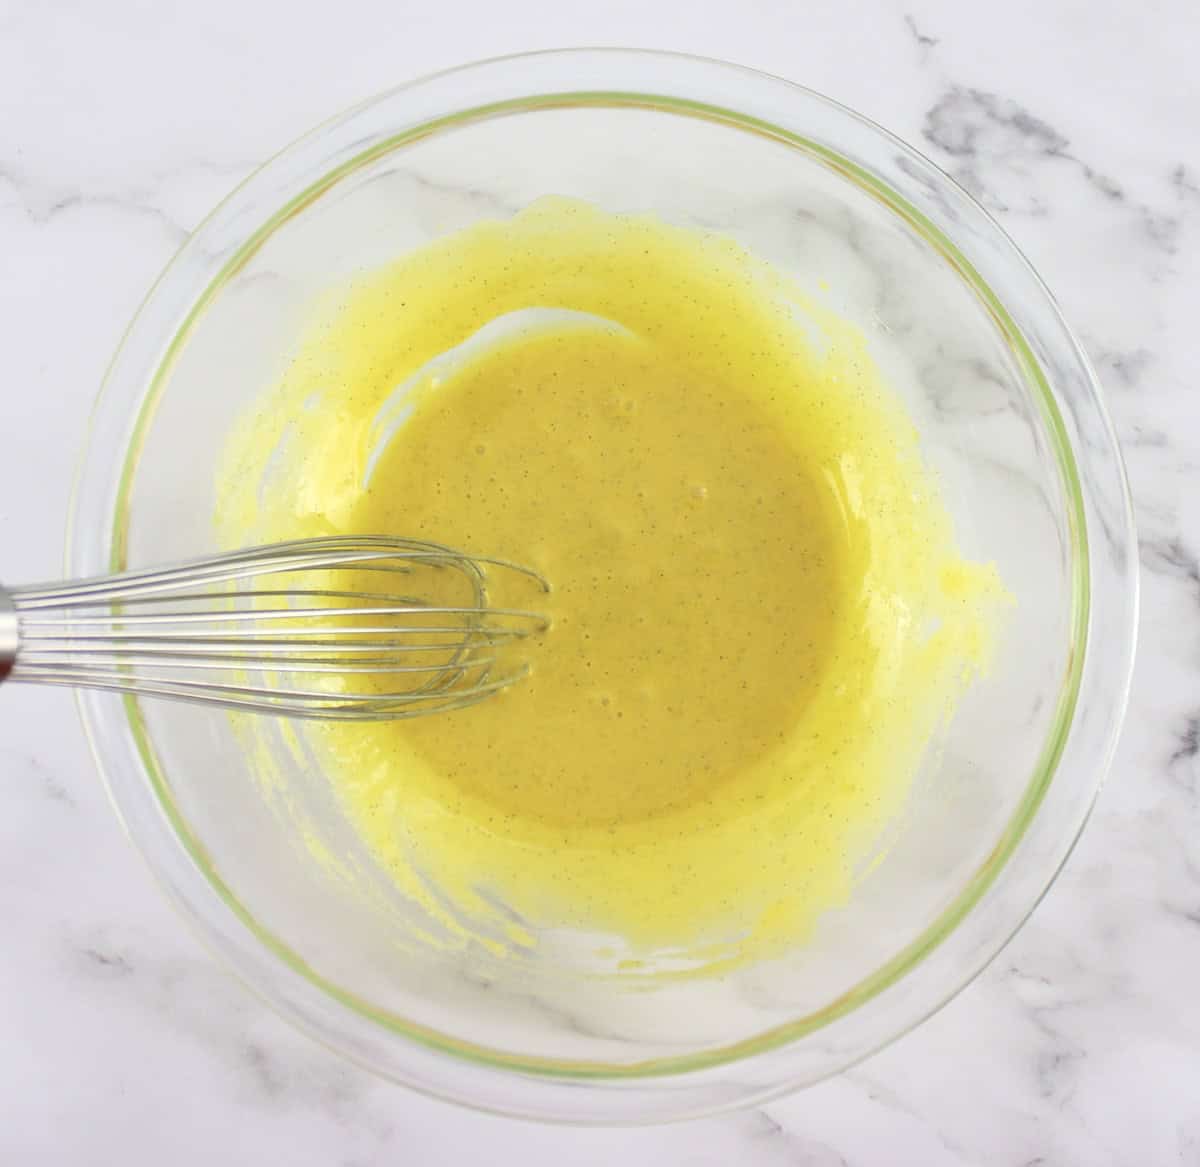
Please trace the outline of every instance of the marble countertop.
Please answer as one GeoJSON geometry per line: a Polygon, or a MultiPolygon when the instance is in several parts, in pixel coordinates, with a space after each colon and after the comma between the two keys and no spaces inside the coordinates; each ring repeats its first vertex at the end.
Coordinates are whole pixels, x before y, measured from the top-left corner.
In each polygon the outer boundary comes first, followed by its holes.
{"type": "Polygon", "coordinates": [[[471,1114],[375,1080],[292,1031],[209,959],[160,897],[108,806],[67,694],[11,689],[0,702],[0,1162],[18,1164],[281,1162],[294,1167],[478,1162],[832,1167],[1200,1164],[1200,512],[1200,326],[1200,76],[1194,67],[1200,12],[1192,0],[1149,0],[1134,11],[1070,0],[1024,0],[984,7],[945,0],[716,3],[632,0],[582,6],[548,0],[484,3],[344,0],[335,7],[255,2],[54,4],[0,0],[0,432],[0,568],[13,580],[59,573],[70,476],[91,401],[110,355],[149,284],[206,210],[260,161],[326,115],[409,76],[469,59],[558,44],[620,43],[722,56],[803,82],[861,110],[927,152],[996,213],[1051,285],[1102,374],[1128,460],[1142,542],[1143,616],[1131,713],[1112,774],[1080,847],[1028,925],[972,987],[917,1031],[843,1077],[757,1110],[667,1128],[595,1131],[542,1127],[471,1114]]]}

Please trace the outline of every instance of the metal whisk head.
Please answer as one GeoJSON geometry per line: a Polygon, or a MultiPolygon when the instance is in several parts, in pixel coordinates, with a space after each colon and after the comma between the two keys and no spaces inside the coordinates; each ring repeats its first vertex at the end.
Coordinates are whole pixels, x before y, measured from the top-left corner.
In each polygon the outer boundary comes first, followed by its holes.
{"type": "Polygon", "coordinates": [[[549,626],[543,615],[519,607],[490,607],[486,585],[489,572],[504,572],[545,592],[549,587],[538,573],[503,560],[472,557],[432,542],[386,537],[331,537],[290,542],[212,556],[164,568],[129,571],[107,577],[0,590],[0,680],[89,688],[199,702],[231,709],[319,719],[382,720],[460,708],[507,687],[529,670],[513,653],[514,643],[549,626]]]}

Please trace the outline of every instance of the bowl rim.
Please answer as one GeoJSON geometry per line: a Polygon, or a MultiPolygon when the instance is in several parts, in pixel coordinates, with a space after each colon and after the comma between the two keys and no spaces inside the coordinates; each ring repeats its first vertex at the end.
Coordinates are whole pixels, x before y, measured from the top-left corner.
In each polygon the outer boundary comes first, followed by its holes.
{"type": "MultiPolygon", "coordinates": [[[[1029,378],[1062,469],[1076,544],[1072,680],[1022,798],[989,859],[935,921],[884,964],[820,1011],[738,1042],[693,1054],[616,1066],[525,1058],[453,1039],[387,1014],[323,979],[246,911],[210,865],[173,804],[134,699],[80,693],[78,703],[90,747],[118,815],[163,889],[210,948],[269,1004],[331,1047],[372,1069],[438,1096],[505,1113],[548,1119],[563,1118],[563,1092],[582,1104],[579,1086],[626,1086],[686,1078],[699,1083],[651,1118],[682,1117],[765,1099],[795,1086],[794,1075],[774,1073],[713,1104],[701,1079],[711,1071],[757,1062],[861,1010],[905,978],[945,944],[1009,866],[1034,821],[1071,743],[1076,707],[1092,659],[1093,623],[1087,495],[1077,474],[1075,445],[1053,389],[1023,331],[947,230],[875,173],[816,139],[732,107],[631,88],[551,89],[453,109],[440,117],[416,121],[343,159],[247,230],[208,283],[198,289],[181,269],[216,230],[237,227],[237,207],[290,159],[316,147],[366,114],[427,88],[512,67],[559,63],[574,75],[638,77],[669,69],[699,71],[698,80],[763,85],[820,109],[840,124],[879,139],[930,179],[936,192],[967,208],[1001,254],[1035,289],[1079,376],[1079,392],[1105,447],[1115,503],[1115,540],[1126,551],[1136,546],[1131,499],[1115,436],[1094,371],[1047,289],[1018,248],[983,208],[914,148],[849,108],[792,82],[722,61],[654,50],[556,49],[491,58],[420,77],[367,99],[317,126],[256,169],[202,221],[152,286],[121,340],[97,399],[75,481],[67,540],[68,573],[116,570],[125,564],[129,489],[167,373],[198,315],[275,229],[353,170],[412,141],[447,128],[512,112],[579,106],[648,107],[767,135],[819,158],[902,216],[958,270],[1006,335],[1029,378]],[[382,1066],[343,1038],[337,1018],[314,1021],[309,996],[295,977],[368,1024],[379,1025],[436,1055],[534,1085],[533,1095],[516,1103],[494,1103],[403,1066],[382,1066]],[[109,432],[124,433],[118,482],[113,489],[111,457],[101,457],[109,432]],[[116,773],[115,748],[143,770],[140,785],[116,773]],[[139,334],[161,327],[154,311],[163,299],[170,335],[147,345],[139,334]],[[131,428],[117,388],[143,387],[131,428]],[[125,370],[139,345],[146,350],[131,363],[154,374],[131,379],[125,370]],[[221,938],[214,935],[213,909],[232,915],[221,938]],[[171,842],[186,852],[187,864],[164,857],[171,842]],[[253,945],[230,940],[229,925],[237,923],[253,945]],[[103,535],[80,536],[100,515],[103,535]],[[113,732],[113,715],[124,718],[123,732],[113,732]]],[[[902,1023],[836,1057],[822,1078],[853,1064],[894,1040],[952,999],[999,952],[1044,896],[1075,844],[1113,754],[1131,683],[1138,597],[1137,568],[1125,579],[1124,621],[1103,631],[1116,642],[1116,670],[1107,680],[1114,714],[1092,747],[1091,786],[1026,900],[933,997],[908,1006],[902,1023]]],[[[620,1121],[639,1120],[638,1108],[610,1099],[600,1110],[620,1121]]],[[[565,1116],[566,1120],[594,1121],[594,1098],[565,1116]]]]}

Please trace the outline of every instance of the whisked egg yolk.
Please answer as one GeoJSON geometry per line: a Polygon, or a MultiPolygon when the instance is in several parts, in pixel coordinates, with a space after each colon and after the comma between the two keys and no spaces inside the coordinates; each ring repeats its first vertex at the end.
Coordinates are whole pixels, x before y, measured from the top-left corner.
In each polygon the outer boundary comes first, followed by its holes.
{"type": "Polygon", "coordinates": [[[221,477],[217,529],[227,545],[332,533],[388,533],[425,538],[530,565],[552,582],[550,595],[533,595],[527,580],[496,578],[493,600],[541,608],[553,627],[521,650],[531,675],[469,710],[397,722],[306,727],[342,805],[380,865],[458,941],[480,940],[499,951],[556,927],[615,937],[639,952],[710,948],[727,956],[763,953],[800,940],[823,911],[849,896],[855,872],[903,801],[933,733],[986,660],[1001,586],[992,568],[964,560],[910,418],[881,378],[862,334],[731,240],[548,198],[505,222],[478,223],[359,279],[327,305],[281,380],[234,433],[221,477]],[[380,413],[403,418],[380,447],[380,413]]]}

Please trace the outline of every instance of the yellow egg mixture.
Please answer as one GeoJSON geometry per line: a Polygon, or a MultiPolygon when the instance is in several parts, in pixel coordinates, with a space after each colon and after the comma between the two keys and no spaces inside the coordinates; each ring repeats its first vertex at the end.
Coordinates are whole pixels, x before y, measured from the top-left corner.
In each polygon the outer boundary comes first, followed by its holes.
{"type": "Polygon", "coordinates": [[[822,911],[843,901],[884,826],[900,810],[925,747],[987,657],[1002,589],[994,569],[965,561],[903,405],[881,380],[862,335],[731,240],[558,198],[541,200],[507,222],[487,222],[439,240],[334,293],[283,376],[233,434],[219,482],[218,534],[226,546],[328,533],[377,533],[421,537],[532,566],[553,584],[549,596],[499,580],[503,598],[545,610],[553,627],[522,647],[533,673],[508,691],[466,710],[395,722],[306,728],[344,808],[380,864],[459,940],[527,946],[539,929],[566,928],[618,937],[625,952],[701,951],[728,958],[771,952],[802,939],[822,911]],[[380,448],[381,418],[397,417],[396,386],[408,416],[380,448]]]}

